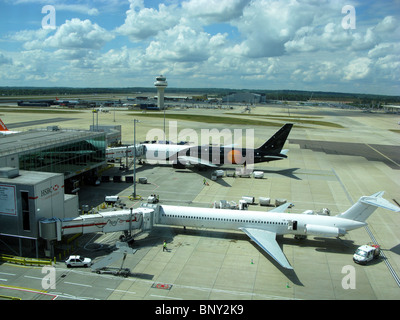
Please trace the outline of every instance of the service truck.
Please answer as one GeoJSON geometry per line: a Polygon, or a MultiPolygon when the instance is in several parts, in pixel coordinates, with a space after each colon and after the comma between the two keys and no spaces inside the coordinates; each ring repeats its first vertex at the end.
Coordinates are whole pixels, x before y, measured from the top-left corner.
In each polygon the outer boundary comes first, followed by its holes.
{"type": "Polygon", "coordinates": [[[379,257],[380,253],[380,246],[375,244],[366,244],[368,245],[363,245],[359,247],[356,251],[353,256],[353,261],[359,264],[366,264],[373,259],[377,259],[379,257]]]}

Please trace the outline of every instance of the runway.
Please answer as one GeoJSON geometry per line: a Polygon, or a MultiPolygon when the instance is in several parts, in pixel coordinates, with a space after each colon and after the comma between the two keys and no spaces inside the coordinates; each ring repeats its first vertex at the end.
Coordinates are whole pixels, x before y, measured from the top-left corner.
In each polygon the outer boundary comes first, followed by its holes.
{"type": "Polygon", "coordinates": [[[7,128],[10,129],[21,128],[39,125],[45,124],[49,124],[57,122],[61,122],[68,121],[77,120],[77,118],[73,118],[55,117],[57,118],[41,119],[43,120],[28,121],[13,123],[6,123],[7,128]]]}

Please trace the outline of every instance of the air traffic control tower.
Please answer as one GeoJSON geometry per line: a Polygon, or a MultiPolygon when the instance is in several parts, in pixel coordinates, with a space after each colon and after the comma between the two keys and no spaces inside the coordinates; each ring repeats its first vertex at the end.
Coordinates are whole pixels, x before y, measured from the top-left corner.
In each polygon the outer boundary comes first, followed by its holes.
{"type": "Polygon", "coordinates": [[[164,110],[165,106],[164,105],[164,91],[168,84],[165,77],[163,75],[159,75],[161,76],[156,77],[156,81],[154,84],[157,89],[158,97],[157,101],[159,109],[162,110],[164,110]]]}

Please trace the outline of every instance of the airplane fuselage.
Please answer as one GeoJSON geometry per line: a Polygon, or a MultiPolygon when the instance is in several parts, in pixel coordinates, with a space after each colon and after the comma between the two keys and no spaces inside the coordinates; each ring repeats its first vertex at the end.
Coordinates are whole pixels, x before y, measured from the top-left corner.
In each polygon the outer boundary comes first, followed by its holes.
{"type": "Polygon", "coordinates": [[[158,224],[202,228],[233,230],[238,230],[241,228],[256,228],[272,232],[278,235],[292,234],[295,235],[315,235],[331,237],[335,237],[340,236],[351,230],[359,228],[366,225],[366,223],[330,216],[282,213],[255,211],[205,208],[173,206],[164,205],[160,207],[159,217],[154,221],[158,224]]]}
{"type": "Polygon", "coordinates": [[[251,164],[279,160],[287,158],[286,154],[277,153],[276,155],[268,154],[258,149],[234,148],[219,146],[201,146],[189,147],[186,145],[158,144],[145,144],[145,149],[144,156],[146,160],[155,161],[167,161],[176,164],[180,163],[185,164],[184,158],[189,157],[198,158],[217,166],[225,164],[251,164]]]}
{"type": "Polygon", "coordinates": [[[162,144],[144,144],[146,160],[155,161],[168,161],[178,165],[189,165],[194,164],[214,167],[225,164],[234,164],[245,165],[284,159],[287,158],[286,153],[288,151],[282,149],[293,126],[293,124],[288,123],[283,126],[269,139],[261,146],[257,149],[247,148],[237,148],[230,146],[221,146],[205,145],[195,146],[162,144]]]}

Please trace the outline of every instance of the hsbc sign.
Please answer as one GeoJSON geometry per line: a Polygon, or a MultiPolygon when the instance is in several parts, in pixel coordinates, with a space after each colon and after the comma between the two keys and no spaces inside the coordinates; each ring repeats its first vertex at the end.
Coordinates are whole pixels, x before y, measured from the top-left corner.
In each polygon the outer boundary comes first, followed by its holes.
{"type": "Polygon", "coordinates": [[[46,197],[44,196],[52,195],[52,193],[58,191],[60,188],[61,187],[57,184],[53,185],[55,186],[49,187],[48,187],[40,191],[41,197],[46,197]]]}

